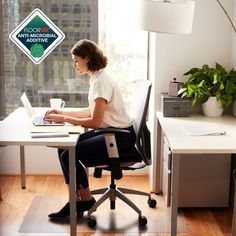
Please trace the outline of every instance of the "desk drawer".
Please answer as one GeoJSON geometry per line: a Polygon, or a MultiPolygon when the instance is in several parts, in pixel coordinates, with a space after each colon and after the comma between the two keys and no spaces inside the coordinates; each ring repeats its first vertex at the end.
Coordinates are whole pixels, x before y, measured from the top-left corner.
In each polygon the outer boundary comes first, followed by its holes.
{"type": "Polygon", "coordinates": [[[163,191],[163,196],[165,200],[166,206],[169,207],[170,205],[171,189],[171,171],[169,170],[168,169],[164,162],[163,164],[163,177],[162,182],[163,188],[162,193],[163,191]]]}
{"type": "Polygon", "coordinates": [[[164,198],[167,206],[169,207],[170,205],[171,187],[171,151],[169,145],[167,141],[164,136],[164,141],[163,158],[163,175],[162,182],[163,190],[162,188],[163,196],[164,198]]]}
{"type": "Polygon", "coordinates": [[[172,158],[171,160],[172,156],[171,151],[168,143],[165,137],[164,138],[164,142],[163,157],[163,161],[165,164],[168,170],[171,170],[171,162],[172,158]]]}

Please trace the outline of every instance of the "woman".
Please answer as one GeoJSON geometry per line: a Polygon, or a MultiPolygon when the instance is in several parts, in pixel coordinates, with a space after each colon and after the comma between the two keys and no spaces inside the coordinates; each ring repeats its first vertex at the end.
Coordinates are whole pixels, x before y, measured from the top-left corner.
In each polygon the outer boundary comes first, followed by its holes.
{"type": "MultiPolygon", "coordinates": [[[[71,50],[74,67],[80,74],[88,74],[90,77],[89,81],[90,85],[88,97],[89,105],[87,108],[82,108],[77,111],[63,111],[54,109],[46,113],[45,118],[47,120],[57,122],[65,122],[93,129],[91,131],[81,134],[76,147],[76,177],[77,199],[76,208],[77,206],[77,214],[88,210],[93,206],[96,201],[92,196],[90,191],[87,174],[84,166],[90,166],[101,165],[109,163],[109,158],[107,153],[104,135],[94,132],[94,129],[110,127],[123,128],[131,132],[116,134],[117,146],[122,151],[128,150],[134,146],[135,142],[135,133],[132,124],[132,120],[125,109],[121,94],[118,86],[114,80],[106,73],[104,69],[107,64],[107,59],[99,47],[94,42],[87,40],[81,40],[75,44],[71,50]]],[[[68,150],[59,149],[58,154],[66,184],[69,185],[69,173],[68,150]]],[[[70,213],[69,201],[62,209],[55,213],[50,214],[49,217],[56,219],[68,217],[70,213]]]]}

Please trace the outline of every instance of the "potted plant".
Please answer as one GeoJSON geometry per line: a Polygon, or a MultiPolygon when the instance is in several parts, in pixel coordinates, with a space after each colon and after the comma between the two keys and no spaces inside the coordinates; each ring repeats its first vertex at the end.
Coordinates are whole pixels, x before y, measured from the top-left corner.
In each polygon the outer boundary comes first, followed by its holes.
{"type": "Polygon", "coordinates": [[[183,75],[189,76],[186,82],[182,83],[179,93],[182,97],[187,97],[191,99],[193,107],[199,101],[202,105],[204,115],[217,117],[222,115],[224,109],[230,105],[233,101],[236,85],[236,73],[234,69],[229,72],[220,64],[216,63],[215,67],[211,67],[208,65],[203,65],[202,68],[192,68],[183,75]]]}
{"type": "Polygon", "coordinates": [[[232,113],[236,118],[236,70],[234,70],[232,69],[229,73],[229,79],[233,81],[235,88],[233,99],[232,106],[232,113]]]}

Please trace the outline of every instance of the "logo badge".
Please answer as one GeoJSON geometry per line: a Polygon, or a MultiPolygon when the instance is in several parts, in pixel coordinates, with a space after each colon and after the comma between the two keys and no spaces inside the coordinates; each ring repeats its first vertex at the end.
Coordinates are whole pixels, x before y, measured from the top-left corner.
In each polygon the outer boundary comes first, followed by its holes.
{"type": "Polygon", "coordinates": [[[35,9],[10,35],[9,37],[28,57],[36,64],[40,63],[52,52],[54,48],[58,45],[64,40],[65,36],[63,32],[39,9],[35,9]]]}

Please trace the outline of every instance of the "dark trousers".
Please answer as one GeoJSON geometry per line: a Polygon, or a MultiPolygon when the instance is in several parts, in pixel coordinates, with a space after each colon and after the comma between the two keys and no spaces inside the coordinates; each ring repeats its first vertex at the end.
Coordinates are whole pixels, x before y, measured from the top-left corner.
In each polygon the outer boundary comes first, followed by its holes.
{"type": "MultiPolygon", "coordinates": [[[[85,169],[85,167],[92,167],[98,165],[103,165],[109,163],[109,158],[106,147],[104,135],[95,132],[92,130],[87,132],[80,135],[78,142],[76,146],[76,188],[80,190],[81,186],[86,189],[89,186],[88,179],[85,169]]],[[[118,133],[115,135],[116,137],[117,146],[119,151],[127,151],[133,148],[136,138],[135,132],[132,125],[131,127],[125,129],[131,132],[127,133],[118,133]]],[[[65,180],[66,184],[69,184],[69,162],[68,158],[69,154],[67,149],[58,149],[58,155],[65,180]]]]}

